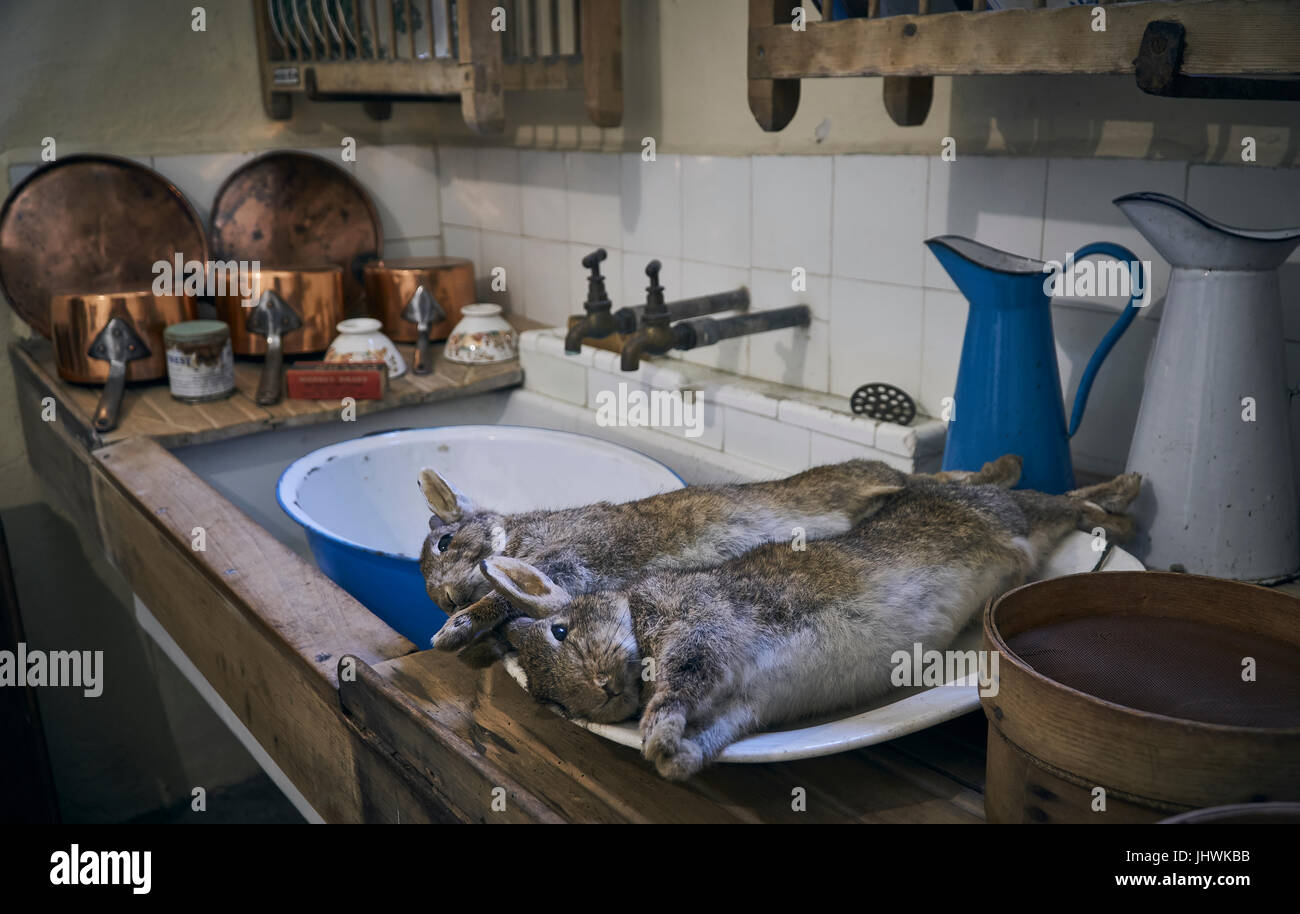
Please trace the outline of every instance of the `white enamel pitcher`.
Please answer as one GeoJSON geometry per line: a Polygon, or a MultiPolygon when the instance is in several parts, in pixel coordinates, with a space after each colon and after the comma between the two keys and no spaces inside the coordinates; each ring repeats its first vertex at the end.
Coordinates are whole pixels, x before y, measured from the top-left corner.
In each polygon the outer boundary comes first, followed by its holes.
{"type": "Polygon", "coordinates": [[[1290,396],[1284,370],[1284,340],[1277,269],[1300,243],[1300,229],[1248,230],[1223,225],[1170,196],[1136,192],[1113,201],[1173,268],[1156,342],[1147,369],[1144,393],[1126,467],[1146,480],[1135,510],[1141,537],[1131,550],[1151,568],[1181,566],[1188,572],[1266,583],[1300,569],[1300,537],[1289,430],[1290,396]]]}

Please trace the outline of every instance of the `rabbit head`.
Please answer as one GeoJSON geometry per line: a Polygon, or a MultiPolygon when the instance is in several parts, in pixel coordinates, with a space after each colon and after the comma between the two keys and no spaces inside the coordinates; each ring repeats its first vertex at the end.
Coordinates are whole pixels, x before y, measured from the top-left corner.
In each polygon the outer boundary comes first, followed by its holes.
{"type": "Polygon", "coordinates": [[[420,566],[430,598],[446,611],[451,612],[485,597],[491,588],[478,572],[478,562],[504,547],[503,515],[484,510],[433,469],[424,467],[419,476],[420,488],[432,512],[429,522],[430,531],[421,550],[420,566]]]}
{"type": "Polygon", "coordinates": [[[616,722],[634,715],[641,702],[641,660],[626,596],[612,591],[572,596],[541,571],[521,560],[497,555],[481,561],[481,571],[496,590],[526,615],[507,620],[498,630],[526,674],[528,690],[535,698],[558,706],[566,715],[596,722],[616,722]]]}

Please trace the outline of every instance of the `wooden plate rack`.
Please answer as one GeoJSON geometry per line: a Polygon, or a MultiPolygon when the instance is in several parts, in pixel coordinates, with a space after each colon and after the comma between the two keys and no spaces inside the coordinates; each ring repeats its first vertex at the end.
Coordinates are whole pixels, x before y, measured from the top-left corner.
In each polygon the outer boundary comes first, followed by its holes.
{"type": "Polygon", "coordinates": [[[1133,74],[1143,92],[1170,97],[1300,99],[1300,21],[1300,4],[1291,0],[1166,0],[1045,8],[1045,0],[1034,0],[1034,8],[991,10],[987,0],[967,0],[971,11],[931,12],[932,0],[917,0],[917,14],[882,17],[880,0],[869,0],[865,17],[795,24],[799,0],[750,0],[748,44],[749,104],[764,131],[782,130],[797,112],[801,78],[883,76],[885,106],[896,123],[907,127],[923,123],[930,107],[933,76],[1032,74],[1133,74]],[[1106,30],[1093,29],[1100,9],[1106,30]]]}
{"type": "Polygon", "coordinates": [[[392,100],[459,99],[466,123],[479,134],[496,134],[504,131],[505,91],[582,89],[589,118],[601,128],[622,123],[621,0],[253,0],[264,106],[270,118],[289,120],[295,93],[314,99],[363,101],[367,113],[378,120],[390,117],[392,100]]]}

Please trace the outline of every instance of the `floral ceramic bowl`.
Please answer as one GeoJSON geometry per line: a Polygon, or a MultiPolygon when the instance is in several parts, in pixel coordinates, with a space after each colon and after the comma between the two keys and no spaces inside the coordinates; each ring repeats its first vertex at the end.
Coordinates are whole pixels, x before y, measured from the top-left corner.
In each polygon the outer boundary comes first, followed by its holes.
{"type": "Polygon", "coordinates": [[[498,304],[472,304],[462,308],[462,318],[448,337],[444,354],[448,360],[461,363],[476,364],[507,361],[518,357],[518,335],[514,328],[501,316],[502,310],[498,304]]]}
{"type": "Polygon", "coordinates": [[[381,330],[381,321],[371,318],[355,318],[342,321],[336,325],[339,335],[331,344],[325,356],[325,361],[349,363],[362,362],[386,362],[390,379],[401,377],[407,370],[406,363],[394,344],[381,330]]]}

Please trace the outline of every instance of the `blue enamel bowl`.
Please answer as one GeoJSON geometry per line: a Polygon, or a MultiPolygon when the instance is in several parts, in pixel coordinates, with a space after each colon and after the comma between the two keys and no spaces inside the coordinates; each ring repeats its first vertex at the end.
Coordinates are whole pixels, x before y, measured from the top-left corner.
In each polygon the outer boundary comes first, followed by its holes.
{"type": "Polygon", "coordinates": [[[417,560],[432,516],[417,483],[420,468],[432,467],[480,505],[503,513],[571,507],[600,501],[623,502],[681,488],[684,481],[665,465],[634,450],[585,435],[529,427],[483,425],[408,429],[370,435],[328,446],[305,455],[286,468],[277,485],[277,499],[283,511],[304,528],[313,556],[323,572],[394,629],[423,649],[447,617],[427,594],[417,560]]]}

